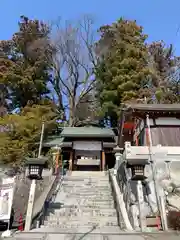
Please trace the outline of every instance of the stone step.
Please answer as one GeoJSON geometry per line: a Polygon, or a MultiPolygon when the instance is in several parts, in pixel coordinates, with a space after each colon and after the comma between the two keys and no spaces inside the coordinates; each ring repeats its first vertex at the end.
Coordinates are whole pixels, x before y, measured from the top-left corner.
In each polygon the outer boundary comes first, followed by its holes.
{"type": "Polygon", "coordinates": [[[77,187],[77,188],[79,187],[83,189],[83,188],[87,188],[88,189],[92,187],[95,187],[99,189],[110,189],[110,185],[109,184],[105,184],[99,183],[101,184],[96,183],[86,184],[86,186],[83,182],[81,183],[77,183],[71,182],[73,183],[63,182],[62,185],[62,187],[77,187]]]}
{"type": "MultiPolygon", "coordinates": [[[[89,202],[83,200],[83,201],[74,200],[70,199],[68,199],[65,204],[60,207],[67,208],[73,206],[76,208],[78,208],[87,207],[96,209],[97,208],[109,208],[113,209],[114,207],[114,202],[109,201],[99,202],[98,203],[94,201],[93,203],[93,201],[89,201],[89,202]]],[[[54,209],[52,208],[51,208],[52,210],[54,209]]]]}
{"type": "Polygon", "coordinates": [[[120,228],[119,226],[97,226],[92,228],[91,226],[84,227],[80,228],[59,228],[59,226],[53,227],[46,226],[42,225],[39,229],[35,229],[31,230],[34,232],[51,233],[83,233],[106,234],[119,234],[123,232],[120,228]]]}
{"type": "Polygon", "coordinates": [[[70,187],[74,189],[90,190],[93,191],[104,190],[108,190],[112,189],[110,185],[108,184],[104,185],[100,184],[99,185],[95,184],[84,185],[83,183],[81,184],[72,184],[64,183],[61,185],[61,189],[66,188],[68,188],[69,190],[70,187]]]}
{"type": "Polygon", "coordinates": [[[101,184],[99,183],[104,184],[110,184],[109,179],[98,179],[100,178],[95,179],[89,178],[65,178],[64,177],[63,182],[75,183],[79,184],[80,183],[89,184],[94,183],[101,184]]]}
{"type": "MultiPolygon", "coordinates": [[[[117,235],[113,235],[105,234],[107,235],[97,234],[92,234],[74,233],[54,233],[49,234],[46,237],[44,233],[39,233],[38,235],[40,236],[36,237],[35,238],[34,233],[28,233],[24,234],[24,233],[20,235],[13,238],[13,240],[25,240],[23,239],[31,240],[35,239],[40,240],[46,240],[44,239],[53,240],[78,240],[82,239],[89,240],[106,240],[104,239],[113,240],[119,240],[119,236],[116,234],[117,235]]],[[[135,239],[138,240],[142,240],[141,238],[139,239],[135,239]]],[[[121,239],[124,239],[122,236],[121,239]]],[[[6,239],[8,240],[10,238],[6,239]]],[[[129,240],[129,238],[126,239],[129,240]]],[[[12,238],[10,239],[12,240],[12,238]]]]}
{"type": "Polygon", "coordinates": [[[55,215],[56,217],[67,216],[85,216],[91,217],[95,216],[110,217],[117,217],[117,213],[115,209],[96,209],[96,210],[84,208],[82,209],[70,209],[61,208],[63,209],[55,210],[54,213],[53,213],[49,211],[48,214],[49,215],[55,215]]]}
{"type": "Polygon", "coordinates": [[[109,180],[109,176],[92,176],[88,175],[90,176],[85,175],[87,176],[80,175],[82,176],[77,176],[69,175],[71,176],[65,175],[67,176],[64,176],[65,181],[66,179],[69,180],[69,179],[72,180],[70,179],[85,180],[91,179],[94,180],[109,180]]]}
{"type": "MultiPolygon", "coordinates": [[[[63,208],[72,208],[77,209],[81,208],[81,209],[85,208],[97,210],[95,209],[114,209],[114,204],[115,203],[111,204],[104,203],[100,205],[86,204],[81,205],[77,204],[69,204],[65,203],[65,204],[60,207],[63,208]]],[[[50,210],[54,211],[54,208],[50,208],[50,210]]]]}
{"type": "Polygon", "coordinates": [[[15,240],[25,240],[23,239],[30,240],[44,240],[45,238],[45,234],[41,233],[42,234],[36,233],[22,233],[24,234],[20,233],[17,233],[14,237],[10,238],[5,238],[8,240],[8,239],[15,240]]]}
{"type": "Polygon", "coordinates": [[[101,183],[109,183],[109,178],[84,178],[70,177],[65,177],[64,180],[66,182],[81,182],[88,183],[92,182],[101,183]]]}
{"type": "Polygon", "coordinates": [[[117,217],[117,213],[93,213],[95,212],[91,213],[92,212],[86,213],[82,212],[82,213],[77,212],[71,213],[66,212],[62,212],[57,214],[49,213],[49,216],[55,215],[56,218],[61,217],[117,217]]]}
{"type": "Polygon", "coordinates": [[[64,180],[63,183],[68,183],[72,185],[76,184],[77,185],[82,185],[80,184],[88,185],[86,186],[93,184],[91,185],[95,184],[99,185],[100,187],[100,185],[105,186],[110,184],[109,181],[105,180],[99,180],[95,181],[97,180],[91,180],[93,181],[89,180],[88,181],[86,180],[87,181],[83,180],[79,180],[79,181],[71,179],[72,180],[64,180]]]}
{"type": "MultiPolygon", "coordinates": [[[[7,239],[16,240],[25,240],[23,239],[30,240],[46,240],[44,239],[53,240],[78,240],[82,239],[89,240],[102,240],[106,239],[111,240],[119,240],[119,236],[117,235],[113,235],[105,234],[107,235],[95,234],[91,234],[91,233],[87,235],[80,233],[82,234],[67,233],[63,234],[63,233],[58,234],[54,233],[48,234],[48,236],[44,235],[46,234],[41,233],[37,234],[39,235],[38,237],[34,236],[34,233],[28,233],[24,234],[24,233],[22,234],[20,236],[20,234],[13,238],[7,239]]],[[[124,239],[123,237],[122,239],[124,239]]]]}
{"type": "Polygon", "coordinates": [[[100,187],[102,188],[92,186],[87,188],[88,187],[74,187],[67,185],[68,186],[63,186],[61,187],[61,191],[68,192],[84,192],[84,193],[88,192],[93,194],[94,193],[103,193],[101,192],[107,193],[112,191],[113,190],[109,187],[104,188],[100,187]]]}
{"type": "Polygon", "coordinates": [[[64,179],[64,181],[78,181],[76,182],[80,181],[87,182],[91,181],[98,182],[102,181],[102,182],[104,181],[109,182],[109,178],[107,177],[81,177],[83,176],[79,177],[69,176],[65,176],[64,179]]]}
{"type": "Polygon", "coordinates": [[[95,202],[93,201],[102,202],[104,201],[105,202],[109,201],[107,202],[112,202],[114,201],[112,196],[111,195],[102,197],[98,196],[94,196],[90,195],[92,196],[86,196],[88,197],[81,195],[68,194],[66,195],[68,200],[68,198],[73,198],[75,200],[83,200],[88,202],[90,201],[95,202]]]}
{"type": "Polygon", "coordinates": [[[78,189],[66,188],[61,188],[60,191],[65,193],[72,194],[70,193],[74,194],[74,193],[76,194],[87,195],[85,194],[90,195],[112,195],[112,191],[111,189],[101,190],[103,189],[98,189],[93,191],[92,189],[84,189],[76,188],[78,189]]]}
{"type": "Polygon", "coordinates": [[[109,184],[109,179],[107,178],[95,178],[97,179],[93,178],[64,178],[64,182],[70,182],[81,183],[83,182],[85,184],[96,183],[109,184]]]}
{"type": "Polygon", "coordinates": [[[71,174],[72,175],[86,174],[87,176],[87,174],[90,175],[106,175],[107,173],[107,171],[72,171],[71,174]]]}
{"type": "Polygon", "coordinates": [[[72,189],[69,191],[63,191],[67,194],[77,195],[86,196],[84,197],[89,196],[94,196],[92,195],[101,196],[112,196],[112,194],[111,190],[107,191],[94,191],[90,190],[92,191],[89,191],[85,190],[87,191],[81,190],[83,191],[79,190],[72,190],[72,189]]]}
{"type": "Polygon", "coordinates": [[[67,174],[64,178],[66,181],[66,179],[69,180],[73,179],[76,180],[85,180],[85,181],[90,179],[91,180],[95,180],[93,181],[98,180],[96,181],[101,180],[107,180],[108,181],[109,180],[109,176],[71,176],[73,175],[69,176],[67,174]]]}
{"type": "Polygon", "coordinates": [[[82,179],[109,179],[109,176],[107,175],[101,175],[103,176],[95,175],[89,175],[85,174],[87,175],[75,175],[77,176],[73,175],[68,175],[70,176],[66,175],[67,178],[74,178],[75,180],[75,178],[79,179],[77,178],[82,179]]]}
{"type": "Polygon", "coordinates": [[[106,208],[114,209],[114,201],[98,201],[100,202],[93,201],[89,201],[86,199],[76,199],[70,198],[60,203],[56,202],[58,203],[54,202],[49,204],[49,209],[52,211],[56,210],[54,209],[71,208],[80,209],[85,208],[94,209],[108,209],[106,208]]]}
{"type": "Polygon", "coordinates": [[[118,231],[114,233],[109,233],[105,232],[105,233],[88,231],[83,233],[75,232],[56,232],[51,230],[54,230],[50,228],[51,232],[50,233],[46,232],[25,232],[17,233],[14,237],[6,238],[6,240],[35,240],[33,239],[40,240],[70,240],[120,240],[131,240],[129,239],[138,240],[145,240],[143,239],[150,240],[154,239],[159,240],[163,240],[161,239],[167,240],[171,239],[172,240],[179,240],[179,233],[172,232],[156,233],[143,233],[131,232],[118,231]]]}
{"type": "Polygon", "coordinates": [[[90,221],[90,220],[85,221],[84,219],[83,223],[81,220],[74,220],[74,221],[66,219],[63,223],[62,220],[58,219],[57,219],[49,221],[45,220],[43,225],[46,226],[52,227],[56,227],[56,226],[60,228],[79,228],[91,226],[91,227],[98,226],[118,226],[117,220],[112,222],[107,220],[102,222],[102,220],[94,220],[90,221]]]}
{"type": "Polygon", "coordinates": [[[70,188],[71,189],[70,191],[67,189],[61,189],[59,193],[57,194],[62,194],[62,193],[67,195],[68,193],[68,195],[73,194],[84,196],[87,196],[85,195],[90,196],[94,195],[101,196],[112,196],[112,192],[111,190],[105,191],[91,191],[77,190],[76,192],[76,189],[72,189],[70,188]]]}
{"type": "Polygon", "coordinates": [[[86,202],[88,203],[93,202],[91,203],[97,202],[97,204],[101,203],[102,202],[107,203],[105,202],[114,203],[114,201],[113,197],[109,196],[110,197],[83,197],[79,196],[77,197],[69,195],[67,195],[67,197],[72,199],[73,197],[74,202],[82,203],[86,203],[86,202]]]}
{"type": "Polygon", "coordinates": [[[95,177],[91,176],[93,177],[81,176],[65,176],[64,179],[66,181],[73,181],[71,180],[78,181],[85,181],[83,182],[90,181],[109,181],[109,177],[105,176],[99,177],[93,176],[95,177]]]}
{"type": "Polygon", "coordinates": [[[83,185],[83,183],[81,184],[62,184],[61,189],[66,188],[64,189],[68,188],[69,189],[70,187],[74,189],[78,189],[87,190],[95,191],[102,190],[102,191],[104,190],[108,190],[112,189],[111,186],[107,185],[98,185],[94,184],[90,185],[83,185]]]}
{"type": "Polygon", "coordinates": [[[61,187],[61,191],[70,192],[89,192],[93,194],[94,193],[103,193],[101,192],[107,193],[112,191],[112,189],[110,188],[100,188],[93,186],[86,188],[88,187],[83,187],[77,186],[79,187],[73,187],[68,185],[64,187],[64,186],[61,187]]]}
{"type": "Polygon", "coordinates": [[[102,181],[104,182],[100,182],[94,181],[96,182],[91,182],[77,181],[79,182],[75,181],[71,180],[73,181],[64,181],[63,180],[62,185],[70,185],[81,186],[85,186],[89,187],[87,186],[97,185],[99,187],[103,186],[102,187],[110,186],[109,182],[106,182],[102,181]]]}
{"type": "Polygon", "coordinates": [[[107,222],[111,224],[111,223],[117,225],[117,217],[108,217],[106,218],[102,216],[83,216],[79,217],[75,216],[67,216],[69,217],[64,216],[58,217],[55,215],[51,215],[49,216],[48,216],[46,221],[50,222],[67,223],[67,224],[74,223],[81,223],[82,225],[88,223],[101,223],[99,224],[107,223],[107,222]]]}
{"type": "MultiPolygon", "coordinates": [[[[84,205],[88,204],[86,205],[93,204],[97,205],[100,204],[114,204],[114,203],[113,199],[106,199],[108,200],[104,199],[88,198],[78,197],[80,198],[73,198],[74,202],[80,204],[84,205]]],[[[71,196],[68,197],[71,198],[71,196]]]]}
{"type": "Polygon", "coordinates": [[[96,171],[98,172],[94,171],[91,172],[87,171],[89,172],[85,171],[74,171],[68,176],[73,177],[99,177],[97,178],[104,177],[108,177],[108,173],[106,172],[100,172],[96,171]]]}
{"type": "Polygon", "coordinates": [[[82,194],[84,195],[75,194],[76,193],[72,194],[67,194],[68,199],[70,197],[77,199],[86,199],[94,201],[98,200],[96,201],[113,201],[113,196],[111,195],[106,196],[108,195],[101,196],[99,195],[100,196],[96,195],[89,195],[91,196],[86,195],[82,194]]]}

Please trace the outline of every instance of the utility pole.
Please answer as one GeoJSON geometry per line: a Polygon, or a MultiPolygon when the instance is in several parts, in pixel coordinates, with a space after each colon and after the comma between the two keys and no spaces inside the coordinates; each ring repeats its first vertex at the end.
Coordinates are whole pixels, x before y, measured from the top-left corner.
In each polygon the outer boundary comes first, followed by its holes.
{"type": "Polygon", "coordinates": [[[39,147],[38,158],[40,158],[42,149],[43,138],[44,134],[44,128],[45,126],[43,121],[42,125],[41,134],[39,147]]]}

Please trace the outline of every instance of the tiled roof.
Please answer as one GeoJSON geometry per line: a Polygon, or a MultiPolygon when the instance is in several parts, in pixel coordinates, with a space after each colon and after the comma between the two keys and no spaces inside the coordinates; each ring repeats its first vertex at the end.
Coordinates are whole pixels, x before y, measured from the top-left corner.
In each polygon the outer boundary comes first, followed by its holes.
{"type": "Polygon", "coordinates": [[[131,109],[135,111],[166,111],[171,112],[175,111],[176,112],[180,112],[180,104],[128,104],[130,105],[126,105],[127,110],[128,109],[131,109]]]}
{"type": "Polygon", "coordinates": [[[61,135],[63,137],[115,137],[115,135],[112,129],[104,128],[94,127],[88,126],[90,127],[65,127],[62,132],[61,135]]]}
{"type": "Polygon", "coordinates": [[[46,140],[43,144],[43,146],[48,147],[54,147],[58,145],[58,146],[62,144],[64,139],[63,137],[58,136],[54,136],[46,140]]]}

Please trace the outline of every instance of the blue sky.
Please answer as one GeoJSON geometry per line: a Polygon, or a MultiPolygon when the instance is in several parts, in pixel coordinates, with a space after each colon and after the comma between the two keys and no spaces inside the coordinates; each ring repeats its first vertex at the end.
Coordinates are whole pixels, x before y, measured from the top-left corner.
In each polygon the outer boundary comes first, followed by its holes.
{"type": "Polygon", "coordinates": [[[126,18],[135,19],[143,26],[145,31],[149,36],[149,41],[162,39],[168,43],[174,43],[176,54],[180,54],[180,16],[179,12],[180,6],[180,0],[128,0],[106,0],[108,1],[100,0],[90,0],[92,1],[78,0],[75,1],[71,0],[29,0],[31,1],[23,0],[0,0],[0,7],[1,11],[0,18],[0,39],[8,39],[17,29],[17,23],[20,15],[24,15],[30,18],[36,18],[47,21],[55,20],[59,15],[64,19],[74,19],[81,15],[89,13],[93,15],[96,21],[96,25],[97,27],[101,25],[110,23],[122,16],[126,18]]]}

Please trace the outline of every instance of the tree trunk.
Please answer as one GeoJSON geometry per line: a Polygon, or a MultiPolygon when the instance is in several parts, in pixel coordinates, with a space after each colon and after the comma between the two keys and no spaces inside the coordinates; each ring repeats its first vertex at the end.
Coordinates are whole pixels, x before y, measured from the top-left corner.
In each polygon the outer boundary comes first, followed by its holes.
{"type": "Polygon", "coordinates": [[[74,126],[75,120],[75,111],[76,113],[75,108],[76,108],[75,103],[75,99],[74,98],[70,96],[69,99],[69,126],[72,127],[74,126]]]}

